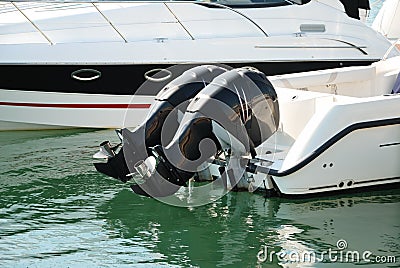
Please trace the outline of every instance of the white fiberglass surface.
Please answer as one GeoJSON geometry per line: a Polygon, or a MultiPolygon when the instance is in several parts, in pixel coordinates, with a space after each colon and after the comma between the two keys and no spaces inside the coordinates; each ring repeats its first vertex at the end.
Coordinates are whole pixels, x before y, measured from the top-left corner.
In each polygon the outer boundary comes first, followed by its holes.
{"type": "Polygon", "coordinates": [[[46,40],[35,28],[24,16],[12,3],[0,3],[0,43],[5,44],[13,43],[17,43],[21,41],[29,39],[31,43],[43,43],[47,42],[46,40]]]}
{"type": "Polygon", "coordinates": [[[12,43],[32,43],[49,42],[53,43],[82,42],[118,42],[150,40],[159,38],[178,39],[186,39],[190,38],[164,3],[79,3],[18,2],[14,3],[5,3],[0,6],[0,40],[3,44],[12,43]]]}

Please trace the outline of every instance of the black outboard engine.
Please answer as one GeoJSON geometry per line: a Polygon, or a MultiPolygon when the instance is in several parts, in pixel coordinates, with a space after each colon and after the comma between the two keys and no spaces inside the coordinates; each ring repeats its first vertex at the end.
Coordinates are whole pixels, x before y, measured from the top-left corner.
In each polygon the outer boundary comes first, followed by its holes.
{"type": "Polygon", "coordinates": [[[370,10],[370,7],[369,0],[360,0],[356,1],[352,0],[340,0],[340,1],[343,5],[345,9],[346,14],[350,17],[353,18],[360,20],[359,9],[370,10]]]}
{"type": "Polygon", "coordinates": [[[183,115],[190,100],[216,77],[227,70],[222,67],[211,65],[202,65],[190,69],[186,71],[167,85],[159,92],[155,98],[155,102],[151,107],[147,117],[141,125],[132,132],[125,128],[117,132],[123,143],[122,149],[116,154],[117,147],[110,147],[109,142],[105,142],[100,145],[102,154],[108,157],[107,163],[95,163],[95,168],[100,172],[125,182],[132,178],[136,166],[150,155],[152,146],[161,145],[161,131],[166,117],[175,118],[169,121],[168,132],[164,131],[164,135],[165,139],[172,139],[179,125],[178,118],[179,112],[183,115]]]}
{"type": "MultiPolygon", "coordinates": [[[[241,169],[246,166],[246,162],[241,160],[248,160],[256,155],[255,148],[267,139],[277,130],[279,121],[279,107],[276,93],[273,87],[264,74],[253,68],[241,68],[222,73],[193,98],[188,106],[178,129],[171,140],[168,134],[166,140],[162,140],[160,145],[149,148],[152,155],[140,164],[140,169],[146,171],[141,173],[143,182],[132,186],[133,191],[138,194],[156,197],[168,196],[174,193],[198,172],[205,168],[214,161],[223,150],[238,160],[241,169]]],[[[169,125],[167,117],[165,125],[169,125]]],[[[231,167],[232,171],[236,167],[231,167]]]]}

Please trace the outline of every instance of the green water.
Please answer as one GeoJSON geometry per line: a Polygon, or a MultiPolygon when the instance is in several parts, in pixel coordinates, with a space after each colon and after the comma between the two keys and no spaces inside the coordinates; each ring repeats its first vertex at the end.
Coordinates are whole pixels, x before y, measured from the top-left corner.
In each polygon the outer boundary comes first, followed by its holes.
{"type": "MultiPolygon", "coordinates": [[[[97,145],[105,139],[116,140],[112,130],[64,130],[60,131],[2,132],[0,138],[0,267],[199,267],[304,267],[306,263],[294,263],[285,265],[274,256],[272,260],[258,261],[256,256],[266,245],[270,251],[314,251],[318,253],[330,249],[337,249],[336,241],[344,238],[348,244],[347,250],[370,251],[376,256],[395,256],[396,263],[365,265],[376,267],[400,267],[400,190],[372,192],[363,194],[304,200],[265,199],[261,194],[232,193],[209,205],[192,209],[169,206],[158,201],[133,194],[126,185],[97,173],[92,165],[92,154],[97,151],[97,145]]],[[[311,267],[353,267],[364,263],[334,263],[320,262],[307,265],[311,267]]]]}

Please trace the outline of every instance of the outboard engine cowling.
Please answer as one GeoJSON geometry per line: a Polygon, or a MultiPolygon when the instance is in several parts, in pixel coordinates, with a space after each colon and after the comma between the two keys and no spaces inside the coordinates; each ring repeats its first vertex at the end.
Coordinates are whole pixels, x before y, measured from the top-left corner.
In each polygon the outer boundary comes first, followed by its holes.
{"type": "Polygon", "coordinates": [[[151,106],[147,117],[141,125],[132,132],[126,128],[118,131],[123,143],[122,149],[112,157],[108,158],[107,163],[95,163],[95,168],[100,172],[125,182],[129,180],[135,171],[135,166],[138,162],[146,159],[151,153],[150,148],[155,146],[161,144],[161,132],[166,116],[175,120],[169,120],[168,131],[163,131],[164,139],[171,140],[179,125],[178,113],[184,113],[189,102],[197,93],[207,85],[216,77],[227,70],[222,67],[211,65],[202,65],[190,69],[186,71],[167,85],[159,92],[155,98],[155,103],[151,106]]]}
{"type": "Polygon", "coordinates": [[[196,95],[189,104],[179,127],[171,141],[163,148],[159,146],[151,148],[156,159],[156,166],[151,176],[144,176],[145,183],[132,186],[133,190],[139,194],[145,194],[155,197],[169,195],[187,182],[196,172],[200,171],[213,161],[220,150],[229,147],[229,152],[236,155],[239,159],[245,157],[256,156],[255,148],[268,138],[277,130],[279,121],[279,107],[276,93],[273,87],[264,74],[253,68],[241,68],[225,72],[216,78],[196,95]]]}

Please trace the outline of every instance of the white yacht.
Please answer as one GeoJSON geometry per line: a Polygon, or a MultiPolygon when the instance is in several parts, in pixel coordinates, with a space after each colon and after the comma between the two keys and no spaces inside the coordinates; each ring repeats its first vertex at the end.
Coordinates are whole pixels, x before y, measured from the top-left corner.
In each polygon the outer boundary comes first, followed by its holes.
{"type": "Polygon", "coordinates": [[[391,44],[386,38],[358,20],[349,17],[339,0],[322,0],[300,1],[276,0],[251,1],[246,0],[229,0],[216,2],[188,1],[131,2],[5,1],[0,1],[0,126],[0,130],[78,127],[103,128],[133,127],[139,124],[144,118],[158,91],[183,72],[171,73],[168,68],[178,64],[226,64],[234,68],[246,66],[253,66],[268,75],[350,66],[367,66],[381,59],[391,44]],[[133,112],[137,115],[129,121],[124,120],[126,112],[133,112]],[[144,90],[139,90],[144,81],[148,83],[144,90]]]}

